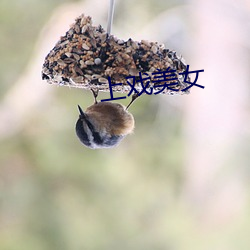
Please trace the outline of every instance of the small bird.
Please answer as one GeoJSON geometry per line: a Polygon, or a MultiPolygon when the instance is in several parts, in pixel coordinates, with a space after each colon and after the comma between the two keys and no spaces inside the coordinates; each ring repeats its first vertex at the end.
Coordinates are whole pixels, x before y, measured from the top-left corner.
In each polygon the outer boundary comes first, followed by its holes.
{"type": "Polygon", "coordinates": [[[97,102],[98,91],[91,90],[95,99],[95,103],[86,109],[85,113],[78,104],[79,114],[79,118],[76,123],[76,133],[81,142],[87,147],[92,149],[105,148],[110,148],[115,146],[119,144],[122,139],[127,135],[133,132],[134,126],[134,119],[131,113],[127,111],[128,108],[137,97],[138,96],[133,95],[132,100],[127,107],[127,108],[119,103],[107,102],[97,102]]]}

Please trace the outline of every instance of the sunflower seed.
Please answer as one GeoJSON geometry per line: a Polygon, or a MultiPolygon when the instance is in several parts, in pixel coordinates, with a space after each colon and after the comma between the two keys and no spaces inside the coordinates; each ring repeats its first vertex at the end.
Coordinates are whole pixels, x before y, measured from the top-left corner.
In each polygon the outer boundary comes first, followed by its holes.
{"type": "Polygon", "coordinates": [[[65,54],[69,59],[71,57],[72,53],[68,52],[66,52],[65,54]]]}
{"type": "Polygon", "coordinates": [[[75,25],[75,30],[78,35],[80,33],[80,29],[79,25],[75,25]]]}
{"type": "Polygon", "coordinates": [[[125,42],[123,40],[119,39],[118,38],[118,43],[119,45],[123,45],[125,42]]]}
{"type": "Polygon", "coordinates": [[[149,72],[155,72],[157,70],[153,67],[152,66],[149,70],[149,72]]]}
{"type": "Polygon", "coordinates": [[[155,54],[156,54],[158,50],[157,46],[153,45],[151,48],[151,51],[155,54]]]}
{"type": "Polygon", "coordinates": [[[89,65],[94,65],[94,62],[90,60],[88,60],[84,62],[86,63],[84,64],[89,65]]]}
{"type": "Polygon", "coordinates": [[[95,74],[93,74],[91,78],[94,80],[94,79],[98,79],[102,76],[101,75],[95,74]]]}
{"type": "Polygon", "coordinates": [[[83,34],[87,31],[88,27],[87,25],[86,25],[82,27],[81,32],[83,34]]]}
{"type": "Polygon", "coordinates": [[[88,50],[91,48],[86,44],[84,43],[83,42],[82,47],[83,49],[88,50]]]}
{"type": "Polygon", "coordinates": [[[80,56],[77,54],[73,53],[73,57],[78,61],[80,60],[80,56]]]}
{"type": "Polygon", "coordinates": [[[92,78],[92,76],[88,74],[85,74],[84,76],[87,80],[91,80],[92,78]]]}
{"type": "Polygon", "coordinates": [[[81,76],[76,76],[78,77],[74,77],[70,78],[74,81],[73,82],[77,83],[81,83],[84,82],[84,78],[81,76]]]}
{"type": "Polygon", "coordinates": [[[149,41],[146,40],[142,40],[141,43],[149,47],[150,47],[150,45],[149,41]]]}
{"type": "Polygon", "coordinates": [[[83,72],[79,67],[75,66],[74,68],[75,72],[82,76],[84,73],[83,72]]]}
{"type": "Polygon", "coordinates": [[[61,59],[60,59],[57,61],[60,66],[66,66],[67,64],[61,59]]]}
{"type": "Polygon", "coordinates": [[[138,70],[135,68],[130,68],[129,70],[129,74],[133,76],[139,76],[139,70],[138,70]]]}
{"type": "Polygon", "coordinates": [[[108,80],[105,78],[102,77],[98,79],[98,82],[101,83],[108,84],[108,80]]]}
{"type": "Polygon", "coordinates": [[[71,64],[69,63],[75,62],[75,59],[71,58],[67,58],[63,60],[66,64],[71,64]]]}

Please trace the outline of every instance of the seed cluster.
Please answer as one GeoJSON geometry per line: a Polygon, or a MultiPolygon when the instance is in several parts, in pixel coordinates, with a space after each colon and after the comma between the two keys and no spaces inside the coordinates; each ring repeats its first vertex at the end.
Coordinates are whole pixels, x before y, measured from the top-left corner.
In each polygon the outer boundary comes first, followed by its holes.
{"type": "MultiPolygon", "coordinates": [[[[108,77],[111,78],[112,84],[121,83],[121,85],[114,85],[112,88],[114,92],[120,92],[127,93],[131,89],[127,82],[126,77],[135,76],[136,82],[139,78],[139,72],[143,73],[147,73],[149,77],[153,78],[152,72],[165,71],[169,66],[171,70],[175,70],[175,75],[178,79],[174,81],[177,84],[170,87],[177,91],[174,91],[166,88],[162,93],[175,94],[185,94],[189,91],[181,91],[189,85],[184,82],[184,76],[179,74],[185,71],[186,65],[182,57],[180,57],[173,51],[164,48],[164,45],[160,45],[156,42],[149,42],[144,40],[137,42],[131,39],[124,41],[106,33],[106,31],[100,26],[96,27],[92,25],[91,17],[82,15],[75,20],[75,22],[67,32],[57,43],[47,56],[43,65],[42,74],[42,78],[50,83],[81,88],[97,88],[102,91],[109,91],[108,77]]],[[[151,83],[148,89],[153,87],[156,92],[164,82],[151,83]]],[[[138,91],[141,91],[141,84],[137,81],[135,85],[138,91]]],[[[166,83],[171,83],[171,80],[166,83]]]]}

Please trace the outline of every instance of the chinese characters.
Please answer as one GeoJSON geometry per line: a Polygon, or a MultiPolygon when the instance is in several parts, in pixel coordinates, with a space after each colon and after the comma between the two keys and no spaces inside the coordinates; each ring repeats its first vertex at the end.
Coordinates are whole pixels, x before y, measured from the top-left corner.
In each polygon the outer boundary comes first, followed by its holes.
{"type": "MultiPolygon", "coordinates": [[[[130,91],[127,95],[128,97],[132,94],[139,96],[144,93],[151,96],[154,92],[155,95],[162,93],[165,89],[177,92],[180,90],[176,88],[179,84],[179,80],[176,74],[176,70],[172,69],[168,66],[167,70],[163,71],[158,70],[152,73],[152,77],[147,74],[148,73],[143,73],[139,72],[139,76],[130,76],[126,77],[128,86],[130,87],[130,91]],[[141,90],[135,88],[139,85],[141,90]]],[[[186,70],[178,75],[183,75],[183,82],[187,84],[187,87],[186,87],[180,91],[184,92],[188,90],[194,86],[204,89],[205,87],[201,85],[197,84],[199,73],[204,72],[204,70],[199,70],[189,71],[189,65],[187,65],[186,70]],[[191,74],[195,74],[195,78],[194,78],[193,82],[191,81],[189,75],[191,74]]],[[[111,101],[119,99],[125,99],[127,96],[119,97],[114,97],[112,86],[122,85],[122,83],[112,83],[111,79],[112,78],[108,77],[109,88],[110,92],[110,99],[102,99],[101,102],[107,101],[111,101]]]]}

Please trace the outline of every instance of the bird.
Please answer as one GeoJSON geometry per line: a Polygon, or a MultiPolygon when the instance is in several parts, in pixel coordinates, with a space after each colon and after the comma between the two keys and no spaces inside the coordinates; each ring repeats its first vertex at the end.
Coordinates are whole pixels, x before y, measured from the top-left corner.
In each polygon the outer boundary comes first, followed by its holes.
{"type": "Polygon", "coordinates": [[[128,113],[128,108],[134,101],[138,96],[134,94],[131,101],[127,107],[121,104],[107,101],[103,102],[97,102],[98,91],[91,89],[95,100],[94,104],[87,108],[84,112],[78,104],[79,116],[75,126],[76,134],[82,144],[87,147],[91,149],[110,148],[117,146],[121,141],[125,137],[133,132],[135,125],[134,117],[129,111],[128,113]]]}

